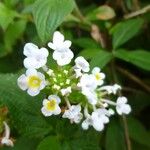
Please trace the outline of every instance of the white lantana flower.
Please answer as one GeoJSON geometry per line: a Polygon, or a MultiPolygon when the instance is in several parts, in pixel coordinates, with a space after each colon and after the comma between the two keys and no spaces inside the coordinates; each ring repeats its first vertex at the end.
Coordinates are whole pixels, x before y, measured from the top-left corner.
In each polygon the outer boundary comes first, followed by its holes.
{"type": "Polygon", "coordinates": [[[48,55],[49,54],[47,49],[46,48],[42,48],[40,49],[35,45],[32,43],[28,43],[24,46],[24,50],[23,52],[24,54],[27,58],[24,59],[24,64],[25,68],[28,68],[26,69],[30,68],[39,69],[39,68],[44,66],[46,64],[48,55]]]}
{"type": "Polygon", "coordinates": [[[82,125],[81,125],[84,130],[88,130],[90,126],[92,126],[93,121],[91,117],[91,115],[88,115],[84,121],[82,123],[82,125]]]}
{"type": "Polygon", "coordinates": [[[75,67],[73,68],[78,69],[79,69],[83,71],[84,72],[89,72],[90,69],[89,64],[85,59],[84,57],[80,56],[76,58],[75,61],[75,67]]]}
{"type": "Polygon", "coordinates": [[[34,69],[29,69],[25,72],[27,73],[22,75],[18,78],[17,82],[18,80],[18,85],[21,89],[25,91],[26,89],[27,91],[27,93],[32,96],[35,96],[39,94],[40,90],[42,90],[46,85],[45,77],[42,73],[38,72],[34,69]]]}
{"type": "Polygon", "coordinates": [[[1,141],[1,144],[4,145],[13,147],[14,146],[13,142],[10,138],[10,129],[7,123],[4,121],[3,123],[5,127],[5,134],[1,141]]]}
{"type": "Polygon", "coordinates": [[[82,90],[82,94],[85,95],[88,101],[91,105],[96,105],[98,100],[98,98],[96,92],[94,90],[90,90],[86,88],[82,90]]]}
{"type": "Polygon", "coordinates": [[[82,123],[82,127],[85,131],[86,130],[90,127],[88,126],[93,126],[95,130],[100,131],[102,131],[104,129],[104,125],[109,122],[109,118],[108,117],[112,115],[113,112],[109,110],[103,109],[105,108],[99,108],[101,109],[96,109],[93,113],[92,111],[92,115],[86,114],[86,116],[85,114],[86,118],[82,123]]]}
{"type": "Polygon", "coordinates": [[[90,90],[94,90],[98,87],[97,86],[94,76],[93,78],[93,75],[83,74],[81,78],[79,84],[78,82],[78,87],[81,87],[82,91],[86,89],[90,90]]]}
{"type": "Polygon", "coordinates": [[[104,125],[109,122],[109,117],[108,119],[109,115],[109,114],[107,110],[103,108],[101,108],[96,110],[92,113],[91,117],[92,121],[93,119],[92,126],[96,129],[94,130],[101,131],[104,129],[104,125]]]}
{"type": "Polygon", "coordinates": [[[61,93],[63,97],[64,96],[70,94],[72,92],[71,87],[66,87],[68,88],[61,89],[61,93]]]}
{"type": "Polygon", "coordinates": [[[57,63],[59,66],[63,66],[69,64],[74,56],[73,52],[69,49],[65,49],[67,50],[60,52],[62,51],[59,51],[55,50],[53,54],[53,59],[57,61],[57,63]]]}
{"type": "Polygon", "coordinates": [[[105,82],[103,81],[105,77],[105,74],[101,72],[99,71],[101,71],[99,67],[95,67],[94,69],[93,67],[92,73],[94,76],[97,83],[98,86],[99,84],[99,86],[103,84],[105,82]]]}
{"type": "Polygon", "coordinates": [[[56,31],[55,33],[54,31],[53,40],[52,41],[54,42],[49,42],[48,45],[51,49],[61,52],[63,52],[69,49],[71,45],[71,41],[69,40],[64,40],[64,35],[62,34],[58,31],[56,31]]]}
{"type": "Polygon", "coordinates": [[[51,42],[48,43],[48,45],[50,48],[54,50],[53,57],[53,59],[57,61],[57,63],[59,66],[63,66],[69,64],[74,56],[73,52],[70,49],[71,43],[72,42],[68,40],[64,41],[64,36],[59,32],[57,30],[54,34],[53,39],[53,43],[51,42]]]}
{"type": "Polygon", "coordinates": [[[61,108],[60,110],[59,103],[61,102],[60,98],[56,95],[51,95],[47,98],[49,99],[44,99],[43,102],[43,106],[41,110],[41,111],[43,114],[43,115],[47,117],[53,115],[57,115],[61,113],[61,108]]]}
{"type": "Polygon", "coordinates": [[[88,100],[89,103],[93,105],[95,105],[97,102],[97,93],[96,95],[95,89],[97,88],[97,84],[95,79],[93,75],[83,74],[81,78],[79,84],[78,82],[78,87],[80,87],[82,91],[82,94],[86,96],[88,100]]]}
{"type": "Polygon", "coordinates": [[[78,103],[78,105],[74,105],[70,106],[70,107],[67,111],[66,109],[62,117],[65,118],[66,118],[70,119],[71,123],[75,122],[73,123],[79,123],[81,120],[83,116],[83,114],[81,112],[81,107],[78,103]]]}
{"type": "Polygon", "coordinates": [[[74,67],[75,75],[76,73],[76,78],[78,78],[82,76],[82,74],[81,69],[75,69],[74,67]]]}
{"type": "Polygon", "coordinates": [[[108,92],[108,94],[113,94],[111,93],[116,94],[117,92],[117,91],[121,89],[121,86],[117,84],[115,84],[111,86],[104,86],[99,89],[100,90],[102,90],[103,92],[103,90],[108,92]]]}
{"type": "Polygon", "coordinates": [[[131,108],[129,104],[127,104],[127,98],[125,97],[120,97],[117,99],[116,106],[116,110],[119,115],[125,114],[129,114],[131,112],[131,108]]]}

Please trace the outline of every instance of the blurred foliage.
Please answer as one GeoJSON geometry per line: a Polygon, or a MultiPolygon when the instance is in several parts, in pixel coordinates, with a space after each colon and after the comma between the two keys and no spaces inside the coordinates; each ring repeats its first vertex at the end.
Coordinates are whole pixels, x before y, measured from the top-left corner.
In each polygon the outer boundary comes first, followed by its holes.
{"type": "MultiPolygon", "coordinates": [[[[1,0],[0,3],[0,106],[7,107],[9,112],[8,116],[10,125],[12,130],[12,137],[16,140],[14,148],[3,147],[2,150],[51,150],[127,150],[127,138],[125,132],[128,126],[128,132],[130,139],[132,150],[150,150],[150,120],[149,116],[150,112],[150,82],[149,78],[150,64],[150,12],[150,5],[149,0],[77,0],[76,2],[73,0],[1,0]],[[105,130],[101,134],[92,129],[88,131],[83,131],[79,126],[70,124],[68,120],[61,120],[61,118],[55,117],[46,118],[41,115],[40,111],[42,98],[43,93],[33,98],[22,92],[17,86],[16,81],[18,77],[18,73],[22,71],[23,66],[22,62],[24,57],[22,52],[24,43],[31,42],[41,46],[43,45],[47,47],[45,43],[51,40],[51,36],[56,29],[60,30],[64,34],[66,38],[72,40],[73,44],[72,48],[75,54],[84,56],[88,59],[92,67],[97,66],[101,67],[106,74],[108,83],[118,83],[122,85],[123,89],[123,94],[127,96],[132,107],[132,114],[124,120],[122,117],[114,116],[105,130]]],[[[53,61],[49,60],[50,67],[55,67],[53,61]]],[[[0,108],[0,122],[2,118],[3,114],[0,108]]],[[[2,130],[2,122],[0,125],[0,133],[2,130]]]]}

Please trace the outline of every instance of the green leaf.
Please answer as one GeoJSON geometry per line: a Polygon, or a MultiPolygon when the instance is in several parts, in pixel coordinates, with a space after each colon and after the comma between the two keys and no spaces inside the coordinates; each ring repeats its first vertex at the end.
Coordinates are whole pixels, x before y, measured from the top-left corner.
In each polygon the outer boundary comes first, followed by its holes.
{"type": "Polygon", "coordinates": [[[47,137],[38,145],[37,150],[51,150],[49,149],[54,150],[61,150],[60,144],[56,136],[51,136],[47,137]]]}
{"type": "Polygon", "coordinates": [[[92,68],[96,66],[100,67],[102,69],[104,67],[112,60],[113,56],[112,54],[108,52],[101,49],[86,49],[82,51],[81,50],[81,54],[80,52],[79,55],[85,57],[85,58],[90,60],[91,69],[92,68]]]}
{"type": "Polygon", "coordinates": [[[150,136],[143,125],[137,120],[134,118],[128,118],[128,122],[129,134],[132,139],[140,144],[147,146],[150,148],[150,136]]]}
{"type": "Polygon", "coordinates": [[[125,21],[121,22],[117,24],[111,29],[110,33],[112,34],[113,42],[113,49],[115,49],[119,47],[126,42],[135,36],[140,30],[142,26],[144,21],[142,19],[138,18],[136,19],[132,19],[125,21]]]}
{"type": "Polygon", "coordinates": [[[100,51],[99,53],[92,58],[90,64],[92,68],[96,66],[100,67],[101,69],[107,65],[112,59],[113,57],[111,53],[104,51],[100,51]]]}
{"type": "Polygon", "coordinates": [[[123,50],[118,50],[114,52],[114,54],[116,57],[121,59],[125,61],[133,64],[139,67],[148,71],[150,71],[150,58],[149,60],[150,56],[150,52],[142,50],[131,51],[123,50]]]}
{"type": "Polygon", "coordinates": [[[112,119],[108,126],[106,133],[106,142],[105,144],[106,150],[111,150],[109,149],[114,150],[125,150],[125,144],[124,133],[121,127],[120,126],[118,121],[116,120],[114,120],[112,119]]]}
{"type": "Polygon", "coordinates": [[[24,20],[20,20],[18,21],[17,21],[10,25],[6,31],[5,36],[4,34],[5,49],[8,51],[6,52],[10,52],[12,50],[12,46],[14,46],[14,43],[15,45],[17,39],[20,38],[24,31],[26,27],[26,21],[24,20]]]}
{"type": "Polygon", "coordinates": [[[104,5],[102,6],[101,6],[97,8],[91,12],[87,15],[87,19],[92,20],[90,21],[97,20],[108,20],[114,18],[116,15],[114,10],[112,10],[114,9],[109,6],[105,5],[104,5]]]}
{"type": "Polygon", "coordinates": [[[36,139],[32,139],[24,137],[20,137],[19,139],[18,137],[15,143],[13,148],[9,147],[5,147],[0,150],[35,150],[37,146],[38,142],[39,144],[39,138],[38,140],[36,139]]]}
{"type": "Polygon", "coordinates": [[[88,129],[90,130],[89,131],[85,131],[81,130],[79,131],[79,135],[77,136],[76,134],[76,139],[75,137],[72,141],[68,141],[70,145],[71,149],[72,150],[101,150],[100,146],[99,145],[100,138],[101,134],[93,130],[88,129]]]}
{"type": "Polygon", "coordinates": [[[11,10],[4,5],[4,4],[0,2],[0,25],[3,29],[4,31],[8,26],[9,24],[13,22],[14,18],[17,16],[17,12],[16,12],[12,10],[11,10]]]}
{"type": "Polygon", "coordinates": [[[74,1],[72,0],[37,0],[34,4],[33,9],[33,13],[34,19],[39,37],[41,38],[42,42],[46,42],[52,35],[52,34],[61,23],[62,23],[66,16],[70,14],[74,7],[74,1]]]}
{"type": "Polygon", "coordinates": [[[75,40],[74,39],[74,43],[80,47],[86,49],[91,49],[89,48],[94,49],[98,49],[100,47],[98,43],[92,39],[90,38],[80,38],[75,40]]]}
{"type": "Polygon", "coordinates": [[[4,0],[5,4],[9,7],[10,7],[10,8],[15,6],[19,1],[20,0],[4,0]]]}
{"type": "Polygon", "coordinates": [[[52,127],[51,125],[47,123],[45,119],[42,115],[40,111],[42,103],[43,96],[41,95],[34,97],[28,96],[26,92],[20,90],[18,87],[16,82],[17,82],[18,75],[10,74],[0,74],[0,93],[1,97],[0,99],[1,103],[7,106],[8,107],[11,119],[13,122],[18,132],[29,137],[42,137],[49,133],[51,131],[52,127]]]}

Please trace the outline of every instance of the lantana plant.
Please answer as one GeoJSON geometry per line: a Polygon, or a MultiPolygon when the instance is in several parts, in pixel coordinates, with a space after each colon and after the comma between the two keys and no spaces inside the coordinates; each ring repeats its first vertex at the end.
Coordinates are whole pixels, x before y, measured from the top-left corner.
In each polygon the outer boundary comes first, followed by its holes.
{"type": "Polygon", "coordinates": [[[25,74],[21,75],[18,79],[18,85],[23,91],[27,91],[28,95],[34,96],[38,95],[41,91],[45,92],[46,97],[43,97],[43,103],[41,107],[41,112],[45,117],[49,117],[53,115],[62,115],[62,118],[68,118],[71,123],[81,123],[82,129],[87,130],[91,126],[98,131],[102,131],[107,123],[109,122],[109,118],[117,112],[119,115],[128,114],[131,112],[131,108],[129,104],[127,104],[127,98],[123,96],[119,96],[116,101],[117,102],[113,101],[109,98],[111,94],[116,95],[121,88],[121,86],[117,84],[111,85],[104,85],[105,74],[101,72],[101,68],[96,67],[90,70],[90,66],[88,62],[84,57],[80,56],[76,58],[73,63],[72,60],[74,58],[74,54],[70,48],[71,46],[71,41],[65,40],[63,35],[60,32],[56,31],[53,36],[53,41],[48,43],[48,47],[53,50],[52,58],[57,62],[58,67],[52,70],[51,66],[46,65],[49,54],[48,50],[45,48],[39,48],[35,45],[31,43],[25,44],[23,53],[26,57],[24,60],[24,67],[27,69],[25,74]]]}

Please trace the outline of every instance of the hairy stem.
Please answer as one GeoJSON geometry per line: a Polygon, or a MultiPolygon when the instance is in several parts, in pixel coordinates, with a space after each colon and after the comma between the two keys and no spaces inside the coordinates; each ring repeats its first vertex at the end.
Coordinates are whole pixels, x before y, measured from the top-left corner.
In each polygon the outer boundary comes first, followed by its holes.
{"type": "Polygon", "coordinates": [[[123,68],[117,67],[117,69],[118,71],[126,76],[138,84],[148,92],[150,92],[150,87],[146,84],[140,79],[131,73],[124,69],[123,68]]]}
{"type": "MultiPolygon", "coordinates": [[[[127,121],[126,120],[126,116],[122,115],[123,124],[124,126],[124,130],[125,138],[127,146],[127,150],[131,150],[131,143],[129,135],[127,121]]],[[[111,64],[111,68],[113,76],[114,82],[117,82],[115,83],[119,82],[118,79],[115,68],[115,60],[113,60],[111,64]]],[[[120,90],[119,92],[119,96],[122,96],[122,94],[120,90]]]]}
{"type": "Polygon", "coordinates": [[[129,14],[127,14],[123,17],[126,19],[132,18],[143,14],[148,12],[149,10],[150,12],[150,5],[147,6],[141,9],[136,11],[129,14]]]}

